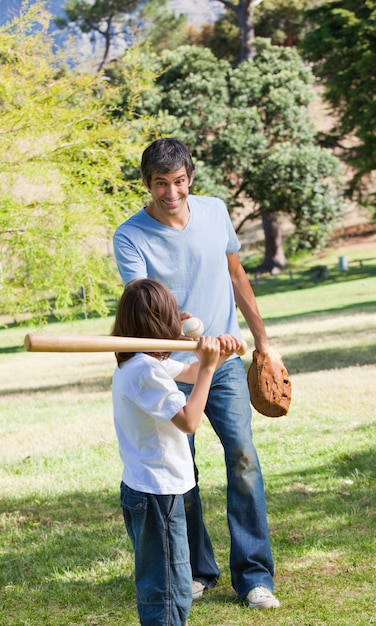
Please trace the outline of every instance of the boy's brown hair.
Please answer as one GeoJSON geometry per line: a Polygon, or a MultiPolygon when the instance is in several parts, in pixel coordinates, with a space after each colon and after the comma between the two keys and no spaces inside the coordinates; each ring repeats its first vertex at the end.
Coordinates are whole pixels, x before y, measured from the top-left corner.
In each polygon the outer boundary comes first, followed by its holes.
{"type": "MultiPolygon", "coordinates": [[[[113,329],[111,334],[115,336],[169,339],[178,339],[181,335],[181,322],[176,300],[172,293],[161,282],[147,278],[134,280],[127,284],[118,305],[113,329]]],[[[115,353],[118,365],[130,359],[135,353],[120,353],[115,353]]],[[[170,353],[151,353],[151,355],[161,359],[169,357],[170,353]]]]}

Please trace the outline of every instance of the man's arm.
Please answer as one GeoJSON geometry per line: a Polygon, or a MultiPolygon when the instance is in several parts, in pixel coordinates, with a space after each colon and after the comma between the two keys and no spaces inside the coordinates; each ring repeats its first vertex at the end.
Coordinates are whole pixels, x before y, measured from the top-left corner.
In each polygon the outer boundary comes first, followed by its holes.
{"type": "Polygon", "coordinates": [[[264,324],[260,315],[254,293],[244,269],[239,260],[237,253],[232,253],[227,255],[228,261],[228,266],[233,286],[236,303],[242,313],[254,339],[255,347],[259,352],[270,348],[270,342],[267,336],[264,324]]]}

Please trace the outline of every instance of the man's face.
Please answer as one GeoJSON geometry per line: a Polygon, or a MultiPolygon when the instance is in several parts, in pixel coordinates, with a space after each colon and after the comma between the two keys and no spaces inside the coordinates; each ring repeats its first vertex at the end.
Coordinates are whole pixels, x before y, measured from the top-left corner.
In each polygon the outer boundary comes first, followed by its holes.
{"type": "Polygon", "coordinates": [[[162,218],[163,216],[167,218],[178,215],[183,211],[188,209],[187,202],[187,198],[192,179],[189,179],[185,167],[183,167],[174,172],[161,174],[157,173],[153,173],[149,189],[153,201],[151,205],[151,209],[156,216],[162,218]]]}

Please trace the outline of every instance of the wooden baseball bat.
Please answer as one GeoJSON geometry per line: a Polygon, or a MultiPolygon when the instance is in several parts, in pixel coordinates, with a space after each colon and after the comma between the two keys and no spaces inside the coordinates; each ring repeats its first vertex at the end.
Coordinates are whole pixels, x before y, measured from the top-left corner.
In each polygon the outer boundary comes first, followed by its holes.
{"type": "MultiPolygon", "coordinates": [[[[177,340],[129,337],[86,335],[73,335],[41,333],[32,333],[26,335],[24,339],[24,346],[27,351],[34,352],[154,352],[196,351],[198,347],[198,341],[177,340]]],[[[241,356],[247,351],[247,345],[246,341],[242,339],[242,346],[236,353],[241,356]]]]}

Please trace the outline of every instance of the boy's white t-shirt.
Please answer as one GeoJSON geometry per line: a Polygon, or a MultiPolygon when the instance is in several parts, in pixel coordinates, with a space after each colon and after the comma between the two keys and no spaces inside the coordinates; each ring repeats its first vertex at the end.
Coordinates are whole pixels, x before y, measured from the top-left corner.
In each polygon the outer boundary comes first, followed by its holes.
{"type": "Polygon", "coordinates": [[[120,456],[124,465],[122,480],[127,486],[138,491],[160,495],[184,494],[195,486],[194,467],[187,436],[170,421],[186,403],[186,397],[178,388],[174,379],[182,370],[183,364],[172,359],[167,359],[162,361],[143,353],[139,353],[115,369],[112,381],[112,390],[115,427],[118,439],[120,456]]]}

